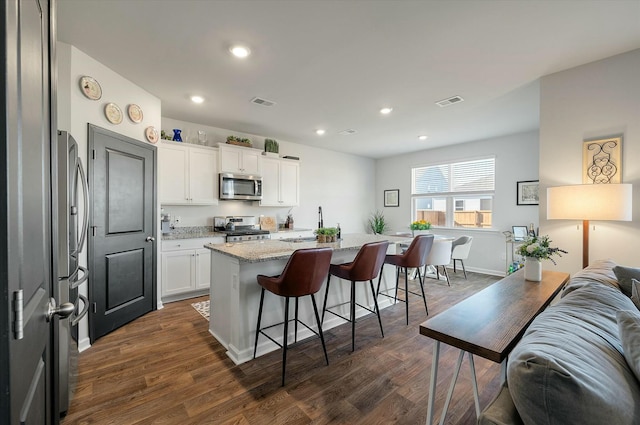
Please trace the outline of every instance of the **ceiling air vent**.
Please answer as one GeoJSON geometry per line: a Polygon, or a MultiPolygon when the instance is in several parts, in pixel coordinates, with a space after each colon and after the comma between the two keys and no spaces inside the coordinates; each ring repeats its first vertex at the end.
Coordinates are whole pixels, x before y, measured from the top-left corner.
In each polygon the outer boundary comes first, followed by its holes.
{"type": "Polygon", "coordinates": [[[464,101],[463,97],[458,96],[454,96],[452,97],[435,102],[438,106],[443,107],[450,106],[450,105],[464,101]]]}
{"type": "Polygon", "coordinates": [[[348,129],[341,131],[337,134],[344,135],[351,135],[357,133],[357,131],[353,129],[348,129]]]}
{"type": "Polygon", "coordinates": [[[270,107],[275,105],[275,102],[267,100],[262,98],[257,97],[253,97],[255,98],[251,99],[251,102],[255,104],[267,107],[270,107]]]}

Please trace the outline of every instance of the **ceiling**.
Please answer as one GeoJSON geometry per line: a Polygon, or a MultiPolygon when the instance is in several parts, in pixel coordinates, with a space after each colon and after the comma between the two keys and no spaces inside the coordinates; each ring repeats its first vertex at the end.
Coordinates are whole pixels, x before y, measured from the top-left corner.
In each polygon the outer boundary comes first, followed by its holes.
{"type": "Polygon", "coordinates": [[[539,77],[638,48],[640,48],[640,0],[566,1],[527,0],[521,1],[295,0],[58,0],[58,36],[162,100],[162,116],[235,131],[375,158],[538,129],[539,123],[539,77]],[[252,54],[244,60],[229,55],[231,44],[241,42],[250,47],[252,54]],[[456,95],[463,97],[464,102],[441,108],[434,102],[456,95]],[[256,96],[277,103],[271,107],[258,106],[249,101],[256,96]],[[194,93],[206,98],[199,106],[189,100],[194,93]],[[387,116],[378,112],[385,105],[394,108],[387,116]],[[357,130],[355,134],[339,135],[345,129],[357,130]],[[322,137],[314,133],[319,127],[327,131],[322,137]],[[429,137],[424,142],[417,138],[423,134],[429,137]]]}

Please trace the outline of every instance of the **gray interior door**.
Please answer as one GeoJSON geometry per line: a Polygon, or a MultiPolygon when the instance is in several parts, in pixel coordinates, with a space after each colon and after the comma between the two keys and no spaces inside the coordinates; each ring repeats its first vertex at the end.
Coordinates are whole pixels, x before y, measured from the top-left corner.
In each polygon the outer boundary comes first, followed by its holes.
{"type": "Polygon", "coordinates": [[[0,94],[0,126],[2,133],[0,144],[0,293],[0,424],[50,424],[54,415],[52,383],[54,378],[52,355],[52,325],[46,317],[52,292],[53,271],[52,250],[51,142],[53,134],[50,102],[53,97],[50,76],[51,25],[49,21],[50,5],[48,0],[8,0],[0,3],[1,39],[5,54],[0,61],[0,74],[4,79],[0,94]]]}
{"type": "Polygon", "coordinates": [[[90,278],[89,295],[91,305],[89,323],[91,342],[155,308],[156,269],[155,254],[155,220],[156,190],[155,185],[156,147],[89,124],[89,167],[90,214],[89,261],[90,278]]]}

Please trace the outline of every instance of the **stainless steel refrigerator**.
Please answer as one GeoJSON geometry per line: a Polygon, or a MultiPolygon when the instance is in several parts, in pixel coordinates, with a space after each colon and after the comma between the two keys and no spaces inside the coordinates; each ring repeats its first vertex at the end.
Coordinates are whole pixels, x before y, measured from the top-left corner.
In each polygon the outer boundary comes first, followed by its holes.
{"type": "Polygon", "coordinates": [[[58,131],[57,164],[57,182],[58,192],[57,196],[58,252],[58,276],[56,292],[59,304],[67,302],[74,304],[75,310],[69,318],[57,320],[54,334],[57,335],[58,371],[59,411],[61,416],[67,413],[74,390],[77,379],[78,345],[78,323],[86,315],[89,303],[86,297],[79,293],[79,286],[88,279],[88,270],[79,264],[79,256],[82,251],[88,229],[88,187],[85,172],[78,154],[78,145],[72,136],[64,131],[58,131]],[[83,220],[79,223],[79,202],[83,202],[83,220]]]}

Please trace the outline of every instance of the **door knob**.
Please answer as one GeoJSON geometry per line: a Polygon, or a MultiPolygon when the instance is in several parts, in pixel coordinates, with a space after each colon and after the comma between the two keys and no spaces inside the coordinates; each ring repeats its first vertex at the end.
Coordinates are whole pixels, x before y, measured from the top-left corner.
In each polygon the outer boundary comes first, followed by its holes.
{"type": "Polygon", "coordinates": [[[67,302],[61,304],[60,306],[56,306],[56,302],[54,298],[51,298],[49,303],[48,310],[46,314],[47,321],[51,321],[54,315],[59,315],[63,319],[69,317],[75,310],[75,305],[71,303],[67,302]]]}
{"type": "Polygon", "coordinates": [[[147,236],[149,237],[146,237],[145,241],[147,242],[151,242],[155,241],[155,238],[151,236],[147,236]]]}

